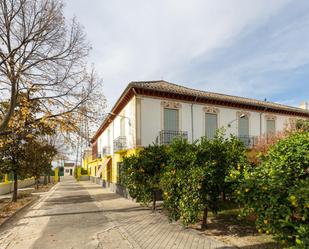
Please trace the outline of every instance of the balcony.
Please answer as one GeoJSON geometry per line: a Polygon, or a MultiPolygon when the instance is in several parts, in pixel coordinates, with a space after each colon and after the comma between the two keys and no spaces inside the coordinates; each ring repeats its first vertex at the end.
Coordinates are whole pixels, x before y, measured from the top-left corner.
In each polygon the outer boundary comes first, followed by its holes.
{"type": "Polygon", "coordinates": [[[103,147],[102,152],[103,157],[110,155],[111,155],[111,148],[109,147],[103,147]]]}
{"type": "Polygon", "coordinates": [[[163,130],[159,132],[159,134],[156,139],[156,143],[162,145],[166,145],[171,143],[173,139],[177,138],[188,139],[188,133],[184,131],[173,131],[163,130]]]}
{"type": "Polygon", "coordinates": [[[258,137],[256,136],[238,136],[239,140],[244,143],[244,144],[247,148],[251,148],[255,146],[256,144],[257,146],[258,141],[258,137]]]}
{"type": "Polygon", "coordinates": [[[127,149],[127,141],[125,136],[120,136],[115,139],[114,140],[113,145],[114,143],[114,152],[116,152],[122,150],[127,149]]]}

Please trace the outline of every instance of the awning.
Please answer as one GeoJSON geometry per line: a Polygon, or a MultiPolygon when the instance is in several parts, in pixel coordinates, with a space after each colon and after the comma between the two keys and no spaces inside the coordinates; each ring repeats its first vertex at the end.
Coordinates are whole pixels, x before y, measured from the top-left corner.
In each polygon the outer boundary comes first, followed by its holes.
{"type": "Polygon", "coordinates": [[[103,164],[103,165],[100,166],[96,174],[96,177],[100,177],[100,176],[102,172],[104,167],[106,167],[109,162],[111,159],[111,157],[107,157],[109,158],[106,158],[103,164]]]}

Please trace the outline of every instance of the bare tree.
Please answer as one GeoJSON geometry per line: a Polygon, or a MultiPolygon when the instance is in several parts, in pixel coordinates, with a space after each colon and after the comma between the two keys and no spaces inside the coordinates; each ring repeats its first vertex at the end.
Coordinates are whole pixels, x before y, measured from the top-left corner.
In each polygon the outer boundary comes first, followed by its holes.
{"type": "Polygon", "coordinates": [[[92,70],[87,65],[87,58],[91,47],[85,38],[85,33],[75,18],[69,21],[64,18],[63,11],[64,6],[62,0],[0,0],[0,101],[9,103],[0,107],[0,133],[6,131],[9,121],[17,107],[20,94],[26,92],[30,100],[36,100],[40,102],[42,111],[38,115],[37,119],[57,119],[61,125],[72,125],[73,129],[78,129],[75,120],[80,119],[80,115],[86,115],[88,119],[97,118],[97,114],[89,107],[85,112],[85,106],[95,98],[99,101],[104,109],[105,98],[98,89],[101,82],[92,70]]]}

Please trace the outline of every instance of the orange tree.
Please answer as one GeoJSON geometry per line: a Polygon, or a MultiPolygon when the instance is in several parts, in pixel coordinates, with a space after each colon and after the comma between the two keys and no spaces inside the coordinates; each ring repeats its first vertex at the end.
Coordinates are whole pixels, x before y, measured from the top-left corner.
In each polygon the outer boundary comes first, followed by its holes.
{"type": "Polygon", "coordinates": [[[164,205],[168,211],[170,219],[175,220],[181,219],[184,225],[196,223],[199,219],[202,211],[203,215],[202,227],[205,228],[207,223],[207,216],[209,210],[216,214],[220,209],[221,200],[220,197],[224,193],[228,193],[230,198],[236,183],[235,179],[230,177],[230,172],[237,170],[241,173],[241,168],[246,162],[245,149],[242,143],[234,137],[229,138],[225,138],[223,132],[218,132],[213,140],[209,140],[203,137],[198,144],[190,144],[184,140],[178,140],[173,142],[168,150],[169,156],[166,171],[162,179],[161,184],[164,191],[164,205]]]}
{"type": "Polygon", "coordinates": [[[148,205],[152,200],[152,206],[153,212],[156,208],[156,203],[157,197],[160,191],[159,184],[160,178],[164,170],[167,158],[166,150],[165,146],[154,145],[150,145],[142,150],[136,155],[129,156],[124,158],[122,167],[122,171],[121,182],[128,188],[130,196],[140,202],[148,205]]]}
{"type": "Polygon", "coordinates": [[[181,219],[185,221],[191,219],[191,214],[196,210],[193,210],[188,207],[186,212],[184,212],[185,204],[190,202],[193,205],[199,197],[194,194],[197,192],[191,192],[191,196],[190,194],[189,197],[184,196],[184,193],[189,192],[195,187],[192,182],[190,177],[192,174],[194,168],[196,168],[196,164],[197,148],[196,144],[190,144],[187,140],[178,138],[180,139],[174,139],[168,148],[168,158],[166,168],[162,176],[160,184],[163,191],[164,207],[167,210],[169,219],[171,220],[177,220],[181,219]]]}
{"type": "Polygon", "coordinates": [[[257,217],[256,224],[260,232],[272,233],[280,241],[294,248],[309,248],[309,165],[309,132],[297,132],[284,139],[281,140],[270,148],[268,152],[262,159],[261,163],[252,170],[247,172],[238,192],[240,201],[245,205],[244,215],[253,213],[257,217]]]}

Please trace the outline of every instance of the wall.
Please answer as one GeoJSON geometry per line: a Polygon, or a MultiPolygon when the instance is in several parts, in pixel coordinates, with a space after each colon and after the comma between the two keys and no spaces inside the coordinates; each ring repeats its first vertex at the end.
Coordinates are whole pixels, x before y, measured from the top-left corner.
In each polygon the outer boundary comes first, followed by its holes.
{"type": "Polygon", "coordinates": [[[135,113],[136,99],[134,96],[127,104],[123,109],[120,114],[115,117],[115,118],[103,132],[98,138],[98,151],[102,158],[103,158],[103,148],[106,147],[110,147],[110,154],[113,154],[113,141],[120,136],[120,123],[121,117],[126,117],[124,118],[125,128],[125,135],[127,142],[127,147],[128,149],[133,148],[135,147],[136,141],[136,128],[135,113]]]}
{"type": "MultiPolygon", "coordinates": [[[[10,182],[8,183],[0,183],[0,195],[8,194],[8,193],[12,192],[14,188],[13,183],[14,182],[10,182]]],[[[31,186],[35,184],[35,180],[32,178],[29,179],[21,180],[18,181],[18,188],[23,188],[31,186]]]]}
{"type": "MultiPolygon", "coordinates": [[[[282,131],[289,123],[291,118],[295,118],[295,116],[291,116],[279,114],[244,110],[242,109],[230,108],[219,106],[214,106],[198,104],[193,104],[193,141],[205,135],[205,107],[209,107],[217,109],[218,113],[218,128],[223,127],[226,131],[227,137],[231,134],[238,135],[238,123],[237,118],[240,113],[247,113],[249,117],[249,136],[260,136],[260,115],[262,119],[262,126],[261,128],[262,134],[266,134],[266,122],[268,115],[276,118],[276,131],[282,131]],[[227,126],[231,121],[231,127],[227,126]]],[[[153,143],[158,135],[159,131],[163,129],[163,112],[162,99],[146,97],[141,97],[141,143],[143,147],[153,143]]],[[[189,141],[192,141],[192,123],[191,113],[192,103],[177,101],[170,101],[175,102],[181,105],[179,109],[179,126],[180,130],[188,132],[188,137],[189,141]]],[[[163,100],[167,102],[171,100],[163,100]]]]}
{"type": "Polygon", "coordinates": [[[70,170],[72,170],[72,176],[74,176],[75,167],[64,167],[64,176],[70,176],[71,174],[70,175],[70,170]],[[65,171],[68,170],[68,172],[65,171]]]}

